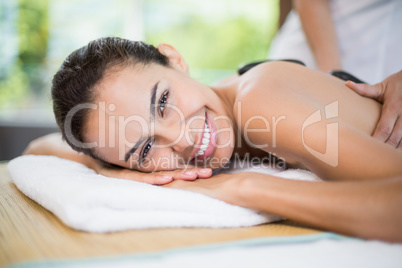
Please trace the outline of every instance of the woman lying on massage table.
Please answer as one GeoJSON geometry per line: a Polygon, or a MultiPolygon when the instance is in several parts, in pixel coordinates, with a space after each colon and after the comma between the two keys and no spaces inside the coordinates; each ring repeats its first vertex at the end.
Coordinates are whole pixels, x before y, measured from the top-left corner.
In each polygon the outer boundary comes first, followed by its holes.
{"type": "MultiPolygon", "coordinates": [[[[199,192],[229,203],[275,214],[316,227],[358,237],[402,242],[402,151],[371,137],[380,117],[382,106],[379,102],[359,95],[347,88],[341,79],[288,62],[272,62],[260,64],[241,76],[233,76],[211,87],[202,84],[189,77],[188,67],[183,58],[173,47],[163,44],[153,47],[143,43],[115,38],[101,38],[72,53],[65,61],[53,79],[52,94],[56,119],[65,140],[75,151],[71,150],[58,134],[49,135],[32,142],[25,153],[54,155],[80,162],[107,176],[129,179],[199,192]],[[272,154],[273,164],[310,170],[324,180],[319,182],[295,181],[257,173],[220,174],[208,179],[214,170],[222,167],[232,158],[263,159],[272,154]]],[[[401,79],[401,72],[388,79],[401,79]]]]}

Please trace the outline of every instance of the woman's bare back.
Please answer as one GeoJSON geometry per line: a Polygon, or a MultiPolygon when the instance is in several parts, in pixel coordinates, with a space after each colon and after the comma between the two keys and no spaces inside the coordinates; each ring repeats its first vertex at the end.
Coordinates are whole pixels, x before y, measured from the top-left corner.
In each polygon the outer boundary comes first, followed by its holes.
{"type": "Polygon", "coordinates": [[[342,81],[325,73],[314,71],[299,65],[285,62],[271,62],[257,66],[242,76],[236,78],[238,87],[233,110],[235,118],[245,140],[249,141],[250,147],[260,146],[263,151],[273,153],[284,158],[289,163],[296,167],[307,168],[328,179],[360,179],[364,177],[376,178],[386,173],[390,175],[397,174],[401,171],[397,164],[402,162],[402,153],[389,146],[378,141],[371,137],[381,113],[381,104],[371,99],[365,98],[360,96],[346,87],[342,81]]]}

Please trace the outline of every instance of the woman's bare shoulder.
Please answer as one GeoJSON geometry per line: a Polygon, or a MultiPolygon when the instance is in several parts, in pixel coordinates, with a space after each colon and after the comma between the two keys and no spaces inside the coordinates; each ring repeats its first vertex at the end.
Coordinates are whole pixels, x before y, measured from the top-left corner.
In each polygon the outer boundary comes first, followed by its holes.
{"type": "Polygon", "coordinates": [[[254,98],[262,96],[273,95],[278,97],[282,96],[284,92],[290,93],[294,88],[291,84],[295,74],[297,75],[301,72],[305,72],[305,67],[294,63],[276,61],[274,62],[268,62],[260,64],[250,70],[246,73],[239,77],[239,80],[237,93],[237,99],[254,98]]]}
{"type": "Polygon", "coordinates": [[[288,163],[294,163],[299,161],[292,156],[296,154],[293,150],[300,147],[299,140],[301,126],[304,119],[316,109],[317,104],[310,100],[305,96],[300,97],[300,92],[295,91],[293,86],[288,83],[289,77],[289,73],[296,72],[298,66],[292,63],[280,62],[268,62],[255,67],[241,77],[241,80],[238,86],[238,92],[233,109],[235,120],[241,130],[245,140],[265,151],[273,153],[285,158],[288,163]],[[301,105],[309,102],[309,105],[301,105]],[[304,98],[303,102],[299,98],[304,98]]]}
{"type": "MultiPolygon", "coordinates": [[[[234,109],[238,108],[239,103],[247,104],[247,110],[252,113],[255,112],[261,112],[262,108],[266,113],[267,109],[273,113],[276,111],[283,113],[285,109],[291,112],[293,106],[291,104],[295,101],[300,102],[300,97],[304,98],[304,101],[308,101],[309,95],[304,89],[304,87],[299,87],[295,86],[302,76],[299,72],[305,72],[304,67],[294,63],[282,62],[279,61],[275,62],[271,62],[263,63],[253,68],[243,75],[239,77],[235,105],[234,109]]],[[[310,101],[310,105],[314,107],[314,103],[310,101]]]]}

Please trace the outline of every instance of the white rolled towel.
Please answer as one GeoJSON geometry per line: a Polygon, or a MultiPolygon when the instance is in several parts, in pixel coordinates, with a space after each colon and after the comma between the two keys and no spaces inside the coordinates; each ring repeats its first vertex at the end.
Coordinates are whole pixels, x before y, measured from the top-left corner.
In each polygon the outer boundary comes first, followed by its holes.
{"type": "MultiPolygon", "coordinates": [[[[237,206],[231,205],[219,200],[197,193],[176,189],[166,188],[133,181],[106,177],[96,173],[82,164],[52,156],[44,156],[26,155],[11,160],[7,166],[13,183],[26,195],[53,213],[67,225],[75,229],[92,232],[109,232],[133,229],[176,227],[237,227],[250,226],[280,220],[281,218],[277,216],[237,206]]],[[[229,169],[224,172],[229,173],[244,171],[250,171],[261,172],[287,178],[310,180],[317,180],[316,176],[309,172],[301,170],[288,170],[284,171],[269,167],[256,166],[245,169],[229,169]]]]}

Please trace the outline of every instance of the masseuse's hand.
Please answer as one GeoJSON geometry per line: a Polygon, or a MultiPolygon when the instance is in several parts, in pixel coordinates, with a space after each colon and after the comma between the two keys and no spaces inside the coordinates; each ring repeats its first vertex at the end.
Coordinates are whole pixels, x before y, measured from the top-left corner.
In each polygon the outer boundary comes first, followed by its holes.
{"type": "Polygon", "coordinates": [[[184,170],[180,169],[171,171],[161,171],[150,173],[145,173],[133,170],[122,168],[109,167],[97,161],[95,165],[92,167],[97,173],[105,176],[130,180],[142,182],[150,184],[159,185],[163,185],[171,182],[174,180],[180,180],[191,181],[199,178],[203,179],[211,177],[212,173],[212,170],[208,168],[188,168],[184,170]]]}
{"type": "Polygon", "coordinates": [[[351,81],[346,81],[346,86],[363,96],[369,97],[375,99],[383,104],[381,116],[373,135],[376,138],[391,145],[396,148],[402,149],[402,71],[400,71],[392,75],[387,78],[382,82],[374,85],[358,84],[351,81]]]}

